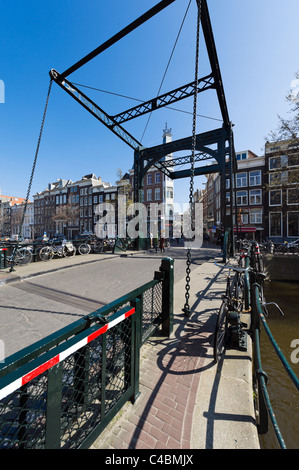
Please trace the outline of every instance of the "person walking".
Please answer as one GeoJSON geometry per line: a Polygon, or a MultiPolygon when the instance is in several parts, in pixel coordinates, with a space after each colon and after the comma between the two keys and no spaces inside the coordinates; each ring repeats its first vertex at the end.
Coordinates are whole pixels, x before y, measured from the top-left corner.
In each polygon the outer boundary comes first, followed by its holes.
{"type": "Polygon", "coordinates": [[[162,237],[160,237],[160,246],[161,252],[165,252],[165,239],[162,237]]]}
{"type": "Polygon", "coordinates": [[[156,236],[154,236],[153,241],[153,245],[156,253],[157,253],[158,247],[158,237],[156,236]]]}

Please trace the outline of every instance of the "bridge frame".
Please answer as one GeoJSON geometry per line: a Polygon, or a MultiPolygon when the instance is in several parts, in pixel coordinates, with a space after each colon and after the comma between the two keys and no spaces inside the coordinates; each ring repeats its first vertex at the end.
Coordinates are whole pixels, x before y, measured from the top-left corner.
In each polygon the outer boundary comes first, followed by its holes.
{"type": "MultiPolygon", "coordinates": [[[[155,6],[72,66],[60,74],[54,68],[50,72],[50,77],[63,89],[103,124],[134,150],[134,202],[141,202],[141,194],[144,176],[151,166],[154,166],[173,180],[191,177],[191,170],[177,171],[174,167],[191,162],[191,157],[182,157],[176,158],[171,161],[163,161],[163,157],[171,153],[192,149],[192,137],[189,137],[150,148],[146,148],[122,127],[123,123],[191,96],[212,89],[216,91],[223,122],[222,127],[196,136],[196,150],[200,153],[195,156],[194,176],[202,175],[219,172],[221,176],[221,219],[224,230],[230,228],[233,235],[233,185],[234,176],[237,168],[233,134],[233,126],[229,117],[220,69],[207,2],[207,0],[195,0],[198,8],[201,13],[201,24],[208,55],[211,71],[209,75],[170,91],[127,110],[121,112],[114,116],[109,115],[85,94],[67,80],[67,76],[74,72],[177,0],[162,0],[155,6]],[[230,177],[230,215],[226,216],[226,192],[225,181],[230,177]],[[204,161],[213,158],[216,162],[211,165],[203,165],[204,161]]],[[[235,215],[237,221],[237,209],[235,205],[235,215]]]]}

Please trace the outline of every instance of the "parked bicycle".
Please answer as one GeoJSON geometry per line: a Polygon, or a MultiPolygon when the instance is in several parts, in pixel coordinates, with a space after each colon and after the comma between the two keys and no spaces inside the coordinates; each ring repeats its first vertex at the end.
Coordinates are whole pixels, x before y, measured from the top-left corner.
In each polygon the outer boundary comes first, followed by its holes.
{"type": "Polygon", "coordinates": [[[45,262],[48,261],[52,260],[54,256],[63,257],[71,257],[75,255],[76,253],[76,249],[72,242],[64,240],[63,240],[61,245],[55,245],[53,244],[47,245],[40,249],[39,254],[40,259],[45,262]]]}
{"type": "Polygon", "coordinates": [[[241,313],[244,313],[249,310],[249,288],[243,275],[246,272],[248,272],[249,268],[240,268],[232,266],[221,265],[215,264],[220,267],[229,269],[229,273],[227,277],[226,289],[219,311],[215,329],[213,351],[214,349],[214,361],[219,362],[223,354],[228,341],[230,332],[229,326],[232,325],[244,327],[248,325],[241,322],[239,322],[241,313]],[[231,270],[234,271],[234,277],[231,276],[231,270]]]}
{"type": "Polygon", "coordinates": [[[33,248],[32,246],[27,246],[23,247],[15,248],[10,256],[7,257],[7,261],[11,263],[14,259],[14,264],[16,264],[20,266],[24,266],[28,264],[32,261],[33,256],[32,252],[33,248]]]}
{"type": "MultiPolygon", "coordinates": [[[[32,252],[34,247],[30,246],[26,246],[20,247],[15,246],[12,250],[11,254],[6,256],[6,262],[11,264],[12,263],[15,265],[24,266],[28,264],[32,261],[33,256],[32,252]]],[[[6,249],[8,248],[4,248],[2,249],[6,249]]]]}

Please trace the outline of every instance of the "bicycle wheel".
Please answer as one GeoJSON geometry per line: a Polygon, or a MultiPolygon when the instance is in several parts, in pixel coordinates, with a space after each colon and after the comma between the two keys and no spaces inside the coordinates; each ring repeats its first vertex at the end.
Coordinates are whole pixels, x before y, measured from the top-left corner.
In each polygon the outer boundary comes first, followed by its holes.
{"type": "Polygon", "coordinates": [[[226,343],[228,323],[228,309],[227,300],[224,300],[221,305],[218,315],[217,322],[214,335],[214,346],[213,344],[214,360],[217,362],[219,362],[224,352],[226,343]]]}
{"type": "Polygon", "coordinates": [[[67,244],[62,247],[62,253],[64,257],[70,257],[75,256],[76,252],[76,250],[75,246],[71,244],[69,245],[68,246],[67,244]]]}
{"type": "Polygon", "coordinates": [[[32,252],[29,250],[25,248],[19,248],[16,253],[15,258],[15,263],[21,266],[22,266],[26,265],[30,263],[32,259],[32,252]]]}
{"type": "Polygon", "coordinates": [[[52,248],[48,246],[44,246],[44,247],[40,249],[39,254],[39,256],[41,260],[47,262],[45,261],[50,261],[54,257],[54,253],[52,248]]]}
{"type": "Polygon", "coordinates": [[[242,276],[240,273],[236,272],[233,279],[231,286],[230,295],[230,310],[239,312],[242,311],[243,307],[244,299],[244,281],[242,276]]]}
{"type": "Polygon", "coordinates": [[[89,244],[85,243],[79,245],[78,250],[80,254],[81,255],[85,255],[89,254],[91,250],[91,246],[89,244]]]}

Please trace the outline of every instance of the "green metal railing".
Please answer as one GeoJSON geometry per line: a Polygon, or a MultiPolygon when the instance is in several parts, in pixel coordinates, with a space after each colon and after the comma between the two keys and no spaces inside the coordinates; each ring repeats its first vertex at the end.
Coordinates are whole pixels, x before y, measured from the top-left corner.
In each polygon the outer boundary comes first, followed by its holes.
{"type": "Polygon", "coordinates": [[[6,359],[0,370],[0,448],[36,449],[73,448],[88,448],[127,401],[130,400],[134,403],[139,394],[139,381],[140,347],[157,328],[161,327],[162,333],[167,336],[171,334],[173,326],[173,259],[165,258],[151,281],[85,317],[6,359]]]}
{"type": "Polygon", "coordinates": [[[281,449],[287,449],[279,427],[271,402],[267,387],[268,377],[262,366],[260,338],[261,325],[262,325],[279,359],[283,365],[285,370],[298,391],[299,389],[299,381],[297,377],[279,347],[270,330],[265,318],[264,311],[266,303],[263,293],[263,283],[264,279],[262,257],[257,242],[252,242],[249,248],[246,262],[247,266],[251,268],[246,274],[249,278],[250,290],[249,294],[251,309],[251,333],[253,344],[253,375],[254,393],[257,412],[257,423],[258,431],[261,435],[267,433],[269,428],[269,417],[279,445],[281,449]]]}

